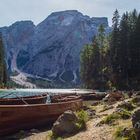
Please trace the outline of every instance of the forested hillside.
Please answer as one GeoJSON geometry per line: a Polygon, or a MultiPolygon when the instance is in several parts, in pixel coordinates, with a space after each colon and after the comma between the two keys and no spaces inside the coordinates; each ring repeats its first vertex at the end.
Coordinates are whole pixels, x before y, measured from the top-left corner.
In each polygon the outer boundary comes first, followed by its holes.
{"type": "Polygon", "coordinates": [[[112,20],[112,30],[111,34],[107,35],[105,35],[105,31],[103,25],[99,26],[99,31],[95,38],[94,37],[93,43],[86,46],[85,47],[81,53],[81,76],[85,87],[90,88],[103,89],[101,90],[108,89],[118,89],[125,90],[123,89],[132,90],[132,89],[139,90],[140,88],[140,34],[140,13],[138,13],[135,9],[131,12],[127,12],[125,13],[120,17],[118,10],[117,9],[114,13],[112,20]]]}

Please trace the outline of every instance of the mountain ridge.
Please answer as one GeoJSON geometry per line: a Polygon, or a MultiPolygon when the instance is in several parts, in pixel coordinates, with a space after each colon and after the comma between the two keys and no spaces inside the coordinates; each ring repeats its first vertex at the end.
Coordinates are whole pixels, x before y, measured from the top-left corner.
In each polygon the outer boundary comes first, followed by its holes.
{"type": "Polygon", "coordinates": [[[7,64],[9,71],[19,71],[23,72],[37,76],[44,77],[52,80],[53,81],[64,82],[79,83],[80,59],[80,52],[83,47],[87,44],[91,43],[93,37],[97,34],[99,25],[103,24],[107,32],[109,32],[110,28],[108,24],[108,19],[105,17],[94,17],[90,18],[89,16],[84,15],[76,10],[68,10],[66,11],[55,12],[48,16],[47,18],[37,25],[36,25],[31,21],[19,21],[15,23],[8,27],[0,28],[0,30],[3,34],[4,41],[6,53],[7,64]]]}

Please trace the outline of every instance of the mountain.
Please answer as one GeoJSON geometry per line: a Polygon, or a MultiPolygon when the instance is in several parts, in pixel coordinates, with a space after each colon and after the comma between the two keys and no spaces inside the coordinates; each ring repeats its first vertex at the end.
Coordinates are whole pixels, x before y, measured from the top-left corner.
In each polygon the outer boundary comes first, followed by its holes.
{"type": "Polygon", "coordinates": [[[104,17],[102,18],[95,17],[91,18],[88,16],[86,16],[79,12],[75,10],[71,10],[67,11],[57,12],[50,14],[46,19],[36,26],[34,25],[32,21],[23,21],[17,22],[8,27],[0,28],[0,30],[3,34],[4,41],[6,52],[6,58],[9,71],[18,71],[26,73],[36,77],[41,77],[46,78],[53,81],[77,83],[79,82],[80,57],[80,51],[84,46],[92,41],[93,37],[97,33],[99,25],[103,24],[107,32],[109,32],[110,28],[108,24],[108,19],[104,17]]]}

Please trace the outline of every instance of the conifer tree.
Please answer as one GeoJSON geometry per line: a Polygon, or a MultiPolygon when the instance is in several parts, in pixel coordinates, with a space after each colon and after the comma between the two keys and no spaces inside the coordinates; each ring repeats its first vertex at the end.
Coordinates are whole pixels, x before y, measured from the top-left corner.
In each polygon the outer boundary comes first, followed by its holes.
{"type": "Polygon", "coordinates": [[[4,50],[3,42],[2,38],[2,34],[0,32],[0,85],[1,87],[6,86],[7,80],[7,72],[5,59],[4,50]]]}
{"type": "Polygon", "coordinates": [[[120,18],[118,10],[117,9],[114,13],[112,20],[113,25],[112,26],[112,30],[113,30],[111,35],[110,50],[110,57],[112,70],[113,74],[112,72],[113,77],[112,75],[113,82],[115,85],[116,87],[116,85],[120,79],[120,75],[119,75],[121,70],[120,69],[119,57],[120,47],[120,35],[119,28],[120,22],[120,18]]]}
{"type": "Polygon", "coordinates": [[[99,80],[100,62],[99,63],[100,59],[100,54],[98,45],[96,40],[94,37],[93,44],[89,45],[86,45],[82,51],[81,54],[81,76],[82,82],[83,82],[85,87],[88,88],[96,88],[96,86],[99,80]]]}

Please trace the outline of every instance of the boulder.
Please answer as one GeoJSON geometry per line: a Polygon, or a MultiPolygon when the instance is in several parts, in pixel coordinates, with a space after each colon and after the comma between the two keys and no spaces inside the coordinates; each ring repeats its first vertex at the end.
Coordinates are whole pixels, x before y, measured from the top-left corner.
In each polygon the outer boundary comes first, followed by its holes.
{"type": "Polygon", "coordinates": [[[137,139],[138,140],[140,140],[140,108],[139,110],[135,111],[133,115],[132,116],[132,121],[133,127],[135,131],[137,139]]]}
{"type": "Polygon", "coordinates": [[[71,111],[67,111],[59,117],[53,125],[52,130],[52,131],[54,135],[54,136],[59,137],[59,136],[72,134],[77,132],[78,129],[77,128],[76,123],[78,123],[78,119],[76,115],[71,111]]]}
{"type": "Polygon", "coordinates": [[[124,97],[123,93],[118,91],[114,91],[116,92],[112,92],[106,95],[106,96],[103,100],[103,101],[108,102],[113,102],[122,100],[124,97]]]}

